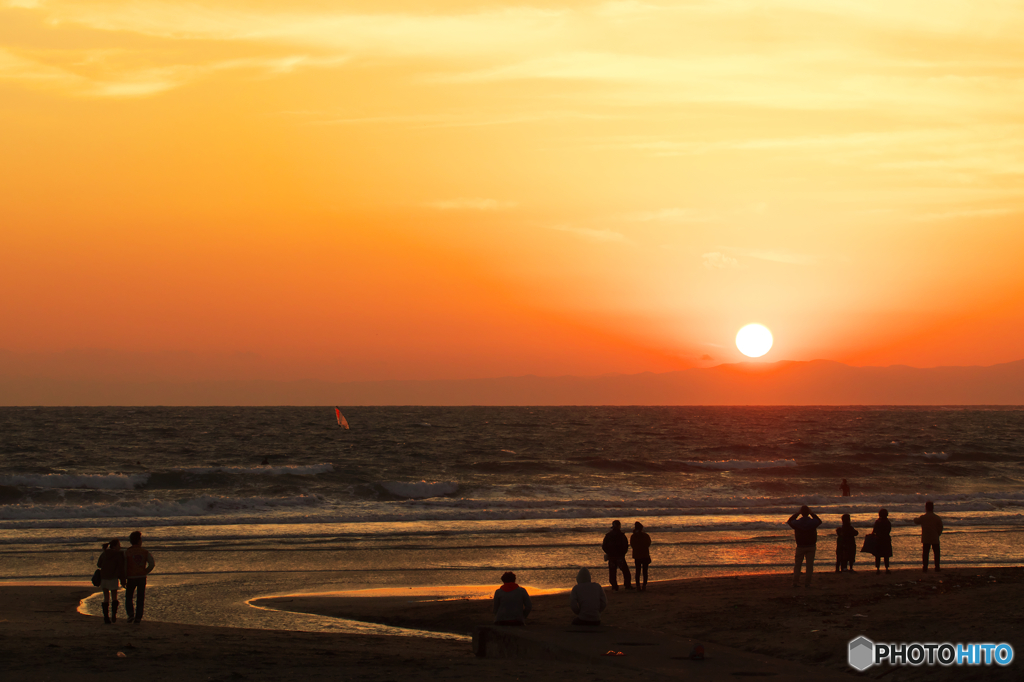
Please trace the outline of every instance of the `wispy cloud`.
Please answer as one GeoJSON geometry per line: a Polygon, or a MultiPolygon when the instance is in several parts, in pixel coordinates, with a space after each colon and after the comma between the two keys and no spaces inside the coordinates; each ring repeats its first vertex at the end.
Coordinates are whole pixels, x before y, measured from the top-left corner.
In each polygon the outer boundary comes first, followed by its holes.
{"type": "Polygon", "coordinates": [[[280,57],[246,58],[212,61],[201,64],[171,64],[151,68],[126,67],[121,63],[125,56],[122,51],[106,50],[84,50],[62,55],[64,63],[50,64],[31,56],[0,48],[0,80],[15,81],[40,89],[54,90],[85,97],[127,98],[147,96],[170,90],[217,72],[233,71],[248,71],[265,74],[280,74],[289,73],[301,67],[333,65],[343,62],[345,58],[302,55],[292,55],[280,57]]]}
{"type": "Polygon", "coordinates": [[[738,267],[738,263],[737,259],[718,252],[709,252],[702,255],[703,264],[705,268],[710,270],[719,269],[729,269],[738,267]]]}
{"type": "Polygon", "coordinates": [[[681,223],[691,223],[698,224],[720,222],[721,217],[710,212],[684,208],[667,208],[658,210],[632,213],[624,216],[626,220],[638,222],[681,223]]]}
{"type": "Polygon", "coordinates": [[[457,198],[459,199],[441,200],[425,203],[426,207],[438,210],[462,210],[491,211],[509,209],[516,207],[518,202],[501,201],[489,198],[457,198]]]}
{"type": "MultiPolygon", "coordinates": [[[[468,83],[553,79],[590,84],[584,100],[633,110],[638,104],[700,102],[779,109],[853,109],[898,105],[915,110],[1000,110],[1013,113],[1024,106],[1024,92],[1017,88],[1019,64],[1017,37],[1024,26],[1024,13],[1006,4],[985,14],[990,20],[997,14],[1001,30],[964,32],[963,19],[978,12],[967,0],[942,2],[922,14],[918,3],[904,0],[877,7],[848,2],[779,1],[754,37],[740,27],[762,11],[758,1],[656,3],[622,0],[554,9],[523,6],[420,10],[406,3],[398,10],[297,0],[284,6],[211,0],[204,2],[80,0],[8,0],[6,7],[37,14],[48,26],[91,29],[108,35],[132,34],[184,45],[228,44],[248,48],[262,47],[357,60],[406,60],[419,83],[468,83]],[[907,35],[901,41],[884,40],[896,26],[907,35]],[[916,40],[920,49],[908,50],[904,45],[916,40]]],[[[809,138],[801,143],[811,147],[833,143],[809,138]]],[[[677,153],[669,148],[654,153],[677,153]]]]}
{"type": "Polygon", "coordinates": [[[990,208],[986,209],[972,209],[956,210],[941,212],[927,213],[913,217],[916,222],[934,222],[948,220],[954,220],[964,218],[994,218],[1022,212],[1024,208],[1017,209],[1001,208],[990,208]]]}
{"type": "Polygon", "coordinates": [[[545,39],[561,29],[558,19],[565,12],[522,7],[498,8],[486,11],[456,13],[424,12],[373,13],[311,6],[303,8],[299,2],[287,10],[246,8],[216,2],[200,5],[194,3],[138,0],[129,4],[76,0],[48,3],[44,6],[50,21],[109,31],[122,31],[175,40],[214,40],[299,46],[346,54],[402,56],[459,56],[516,52],[545,39]]]}
{"type": "Polygon", "coordinates": [[[630,241],[623,234],[607,229],[600,230],[588,228],[565,225],[551,225],[547,227],[553,230],[571,233],[584,238],[601,242],[626,242],[630,241]]]}
{"type": "Polygon", "coordinates": [[[740,255],[761,260],[798,265],[807,265],[815,263],[818,260],[816,256],[791,252],[780,250],[751,250],[749,251],[737,251],[740,255]]]}

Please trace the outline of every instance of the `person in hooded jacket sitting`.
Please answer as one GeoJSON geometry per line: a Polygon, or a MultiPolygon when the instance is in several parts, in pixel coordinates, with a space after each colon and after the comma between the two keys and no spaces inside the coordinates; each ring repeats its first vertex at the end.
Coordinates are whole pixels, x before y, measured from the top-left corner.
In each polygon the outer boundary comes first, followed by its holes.
{"type": "Polygon", "coordinates": [[[501,576],[502,584],[495,592],[493,602],[493,611],[495,615],[494,624],[500,625],[523,626],[532,608],[531,600],[526,590],[516,584],[516,575],[512,572],[506,572],[501,576]]]}
{"type": "Polygon", "coordinates": [[[607,606],[607,599],[603,587],[598,583],[592,582],[590,573],[587,568],[580,568],[576,579],[577,583],[570,592],[570,608],[576,616],[572,622],[573,625],[592,626],[599,626],[601,622],[601,614],[607,606]]]}

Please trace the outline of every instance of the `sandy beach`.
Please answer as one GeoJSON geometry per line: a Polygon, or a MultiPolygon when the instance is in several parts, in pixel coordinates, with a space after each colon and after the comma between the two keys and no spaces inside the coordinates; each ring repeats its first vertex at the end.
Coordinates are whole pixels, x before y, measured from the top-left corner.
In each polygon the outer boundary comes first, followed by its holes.
{"type": "MultiPolygon", "coordinates": [[[[621,679],[624,671],[596,657],[592,663],[474,658],[468,642],[428,638],[309,633],[193,626],[148,621],[136,627],[121,621],[111,626],[76,611],[79,601],[95,591],[90,587],[54,586],[6,586],[0,589],[0,653],[6,680],[87,680],[127,674],[169,680],[347,679],[380,681],[412,678],[517,680],[621,679]]],[[[1024,595],[1024,568],[959,568],[925,574],[908,568],[877,576],[873,569],[849,573],[818,572],[813,588],[792,588],[787,575],[757,575],[650,583],[647,593],[611,592],[604,622],[617,627],[650,630],[702,640],[710,649],[719,644],[837,673],[853,672],[846,664],[846,643],[861,634],[877,642],[1005,642],[1024,652],[1024,618],[1018,609],[1024,595]]],[[[426,630],[471,634],[475,626],[489,623],[489,601],[466,599],[443,601],[322,596],[291,596],[257,601],[261,606],[426,630]]],[[[892,680],[1020,680],[1022,668],[1019,658],[1011,666],[874,667],[859,676],[892,680]]],[[[569,621],[565,594],[536,595],[530,626],[558,626],[569,621]]],[[[156,589],[149,599],[160,599],[156,589]]]]}

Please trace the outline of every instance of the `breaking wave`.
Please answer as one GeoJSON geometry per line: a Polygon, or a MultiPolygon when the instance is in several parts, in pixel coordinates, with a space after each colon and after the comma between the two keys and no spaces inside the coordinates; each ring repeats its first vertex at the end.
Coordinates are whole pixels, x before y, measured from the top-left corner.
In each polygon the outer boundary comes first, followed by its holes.
{"type": "Polygon", "coordinates": [[[325,501],[319,495],[303,495],[279,498],[257,497],[239,498],[206,495],[186,500],[173,501],[149,500],[132,503],[65,505],[25,504],[0,506],[0,520],[7,521],[35,519],[62,520],[78,519],[199,517],[241,512],[266,511],[285,508],[304,508],[321,506],[325,501]]]}
{"type": "Polygon", "coordinates": [[[739,460],[703,461],[697,461],[685,462],[687,465],[703,469],[728,470],[791,467],[798,466],[798,462],[790,459],[785,459],[781,460],[769,460],[761,461],[739,460]]]}
{"type": "Polygon", "coordinates": [[[431,482],[425,481],[411,482],[386,481],[379,483],[383,488],[396,497],[415,499],[433,498],[453,494],[458,490],[458,483],[450,481],[438,482],[431,482]]]}
{"type": "Polygon", "coordinates": [[[328,463],[313,465],[263,466],[251,467],[223,466],[176,469],[174,471],[194,474],[213,474],[218,473],[238,475],[276,475],[313,476],[334,471],[334,466],[328,463]]]}
{"type": "Polygon", "coordinates": [[[143,486],[148,482],[150,474],[41,474],[35,475],[31,474],[19,475],[12,475],[0,476],[0,485],[45,488],[76,488],[118,490],[130,490],[143,486]]]}

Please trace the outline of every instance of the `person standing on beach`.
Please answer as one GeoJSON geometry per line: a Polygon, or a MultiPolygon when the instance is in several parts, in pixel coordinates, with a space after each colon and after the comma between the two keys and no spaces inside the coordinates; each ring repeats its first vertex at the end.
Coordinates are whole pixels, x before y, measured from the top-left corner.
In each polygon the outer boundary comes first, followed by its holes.
{"type": "Polygon", "coordinates": [[[929,556],[929,550],[933,550],[935,571],[940,571],[940,546],[939,542],[940,536],[943,531],[943,524],[941,518],[934,513],[934,503],[929,500],[925,504],[926,513],[915,519],[915,524],[920,525],[922,532],[921,539],[923,547],[923,572],[928,572],[929,556]]]}
{"type": "Polygon", "coordinates": [[[836,555],[836,572],[847,571],[853,572],[853,565],[855,561],[857,548],[855,538],[860,533],[852,526],[849,514],[843,514],[841,518],[842,522],[841,526],[836,529],[837,538],[836,555]]]}
{"type": "Polygon", "coordinates": [[[876,572],[880,571],[881,562],[884,558],[885,570],[886,574],[890,574],[889,561],[893,554],[891,536],[891,529],[892,525],[888,518],[888,511],[884,508],[879,510],[877,519],[874,524],[872,532],[875,537],[873,553],[875,557],[876,572]]]}
{"type": "Polygon", "coordinates": [[[126,582],[126,611],[129,623],[141,623],[143,616],[147,576],[155,568],[155,561],[151,553],[141,546],[142,538],[140,531],[134,531],[129,536],[130,546],[125,552],[127,581],[126,582]],[[134,601],[137,592],[137,605],[134,601]]]}
{"type": "Polygon", "coordinates": [[[816,532],[817,527],[823,522],[812,512],[808,506],[804,505],[788,519],[787,523],[795,532],[796,547],[795,556],[794,578],[793,586],[798,588],[802,562],[806,559],[807,566],[805,580],[805,587],[810,587],[813,571],[813,565],[815,556],[817,539],[816,532]]]}
{"type": "Polygon", "coordinates": [[[607,599],[604,591],[600,584],[592,582],[589,570],[582,567],[578,572],[576,580],[577,584],[573,587],[570,593],[570,608],[576,616],[572,622],[573,625],[582,626],[599,626],[601,622],[600,614],[604,611],[607,605],[607,599]]]}
{"type": "Polygon", "coordinates": [[[126,582],[126,574],[125,557],[120,548],[120,543],[118,539],[113,539],[108,543],[104,543],[102,552],[96,566],[101,570],[101,581],[100,586],[103,592],[102,610],[105,624],[116,623],[117,614],[119,603],[117,599],[118,585],[124,586],[126,582]]]}
{"type": "Polygon", "coordinates": [[[618,519],[612,522],[612,530],[605,535],[602,546],[608,562],[610,583],[613,591],[618,591],[617,570],[621,569],[624,580],[624,586],[626,590],[632,590],[630,571],[625,558],[626,554],[629,549],[629,541],[621,529],[621,524],[618,519]]]}
{"type": "Polygon", "coordinates": [[[526,590],[516,584],[516,575],[512,572],[506,572],[501,576],[502,586],[495,591],[493,603],[493,611],[495,615],[494,624],[501,625],[521,626],[525,625],[526,619],[532,609],[532,603],[526,590]]]}
{"type": "Polygon", "coordinates": [[[842,479],[841,486],[840,484],[841,494],[842,497],[847,497],[851,496],[850,487],[846,479],[842,479]]]}
{"type": "Polygon", "coordinates": [[[634,530],[629,539],[629,543],[632,550],[632,556],[635,568],[635,576],[636,586],[638,591],[646,591],[648,579],[648,568],[651,561],[650,553],[651,539],[649,535],[643,530],[644,526],[641,522],[636,521],[634,525],[634,530]],[[642,573],[642,584],[641,581],[641,571],[642,573]]]}

